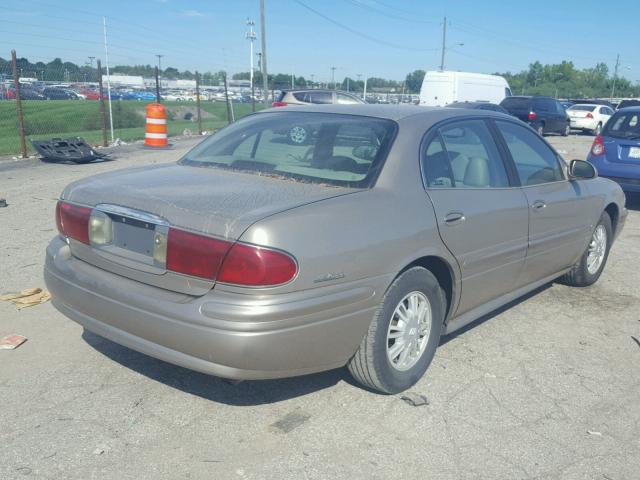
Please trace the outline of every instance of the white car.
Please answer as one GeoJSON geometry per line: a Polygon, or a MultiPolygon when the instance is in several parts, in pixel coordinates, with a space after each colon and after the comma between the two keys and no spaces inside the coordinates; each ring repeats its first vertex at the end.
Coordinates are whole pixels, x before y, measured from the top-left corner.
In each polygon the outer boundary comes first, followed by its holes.
{"type": "Polygon", "coordinates": [[[578,104],[570,106],[566,111],[570,119],[570,128],[592,132],[595,136],[600,135],[603,127],[615,112],[610,107],[596,104],[578,104]]]}

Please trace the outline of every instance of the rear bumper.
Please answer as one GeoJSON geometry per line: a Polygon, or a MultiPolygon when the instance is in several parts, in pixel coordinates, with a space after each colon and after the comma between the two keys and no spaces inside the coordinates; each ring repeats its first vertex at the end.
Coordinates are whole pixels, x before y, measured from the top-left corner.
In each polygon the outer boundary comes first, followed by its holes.
{"type": "Polygon", "coordinates": [[[160,289],[107,272],[73,257],[64,241],[57,237],[48,246],[44,273],[46,283],[53,296],[53,305],[62,313],[91,331],[120,344],[156,358],[200,372],[233,379],[261,379],[295,376],[344,366],[355,352],[368,327],[389,279],[385,277],[279,295],[260,293],[245,295],[214,290],[200,297],[193,297],[160,289]]]}
{"type": "Polygon", "coordinates": [[[570,127],[575,129],[588,130],[594,130],[597,126],[598,123],[596,119],[576,118],[570,118],[570,127]]]}
{"type": "Polygon", "coordinates": [[[623,191],[628,192],[640,192],[640,161],[636,164],[632,163],[620,163],[608,161],[604,155],[595,157],[589,153],[587,160],[597,168],[599,177],[607,178],[619,184],[623,191]]]}

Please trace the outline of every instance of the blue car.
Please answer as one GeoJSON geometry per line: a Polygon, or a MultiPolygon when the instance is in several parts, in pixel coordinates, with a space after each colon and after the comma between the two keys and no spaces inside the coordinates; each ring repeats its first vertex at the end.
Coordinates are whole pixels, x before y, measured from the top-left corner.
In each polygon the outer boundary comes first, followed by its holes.
{"type": "Polygon", "coordinates": [[[599,176],[608,178],[618,183],[625,192],[640,192],[640,107],[630,107],[619,110],[608,120],[600,135],[595,138],[587,159],[591,163],[597,168],[599,176]]]}

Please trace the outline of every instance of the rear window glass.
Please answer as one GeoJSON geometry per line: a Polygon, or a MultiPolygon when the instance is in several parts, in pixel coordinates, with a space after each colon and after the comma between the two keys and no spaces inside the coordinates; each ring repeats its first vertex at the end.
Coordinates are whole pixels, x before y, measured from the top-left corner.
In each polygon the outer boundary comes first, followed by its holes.
{"type": "Polygon", "coordinates": [[[582,111],[593,112],[596,107],[595,106],[581,105],[574,105],[568,108],[568,110],[578,111],[582,111]]]}
{"type": "Polygon", "coordinates": [[[619,138],[634,139],[640,138],[640,112],[617,112],[606,124],[602,135],[619,138]]]}
{"type": "Polygon", "coordinates": [[[303,112],[283,112],[251,115],[225,128],[200,144],[180,160],[179,164],[205,167],[220,168],[307,182],[359,188],[367,188],[371,186],[383,164],[396,132],[396,124],[389,120],[358,116],[303,112]]]}
{"type": "Polygon", "coordinates": [[[508,97],[503,100],[500,105],[504,108],[508,110],[514,111],[521,110],[529,110],[530,106],[530,99],[528,98],[508,97]]]}

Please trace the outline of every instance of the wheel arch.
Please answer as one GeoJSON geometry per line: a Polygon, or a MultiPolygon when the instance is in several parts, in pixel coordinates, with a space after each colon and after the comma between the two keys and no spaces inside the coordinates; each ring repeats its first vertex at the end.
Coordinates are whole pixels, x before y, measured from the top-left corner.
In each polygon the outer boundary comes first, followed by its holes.
{"type": "Polygon", "coordinates": [[[612,225],[612,229],[614,236],[617,231],[620,211],[616,203],[611,202],[606,206],[604,211],[608,214],[611,220],[612,225]]]}
{"type": "Polygon", "coordinates": [[[445,292],[446,302],[445,323],[448,321],[451,314],[455,296],[455,276],[453,268],[446,260],[441,257],[433,255],[428,255],[416,259],[404,267],[396,276],[396,278],[409,269],[415,267],[420,267],[424,268],[432,273],[445,292]]]}

